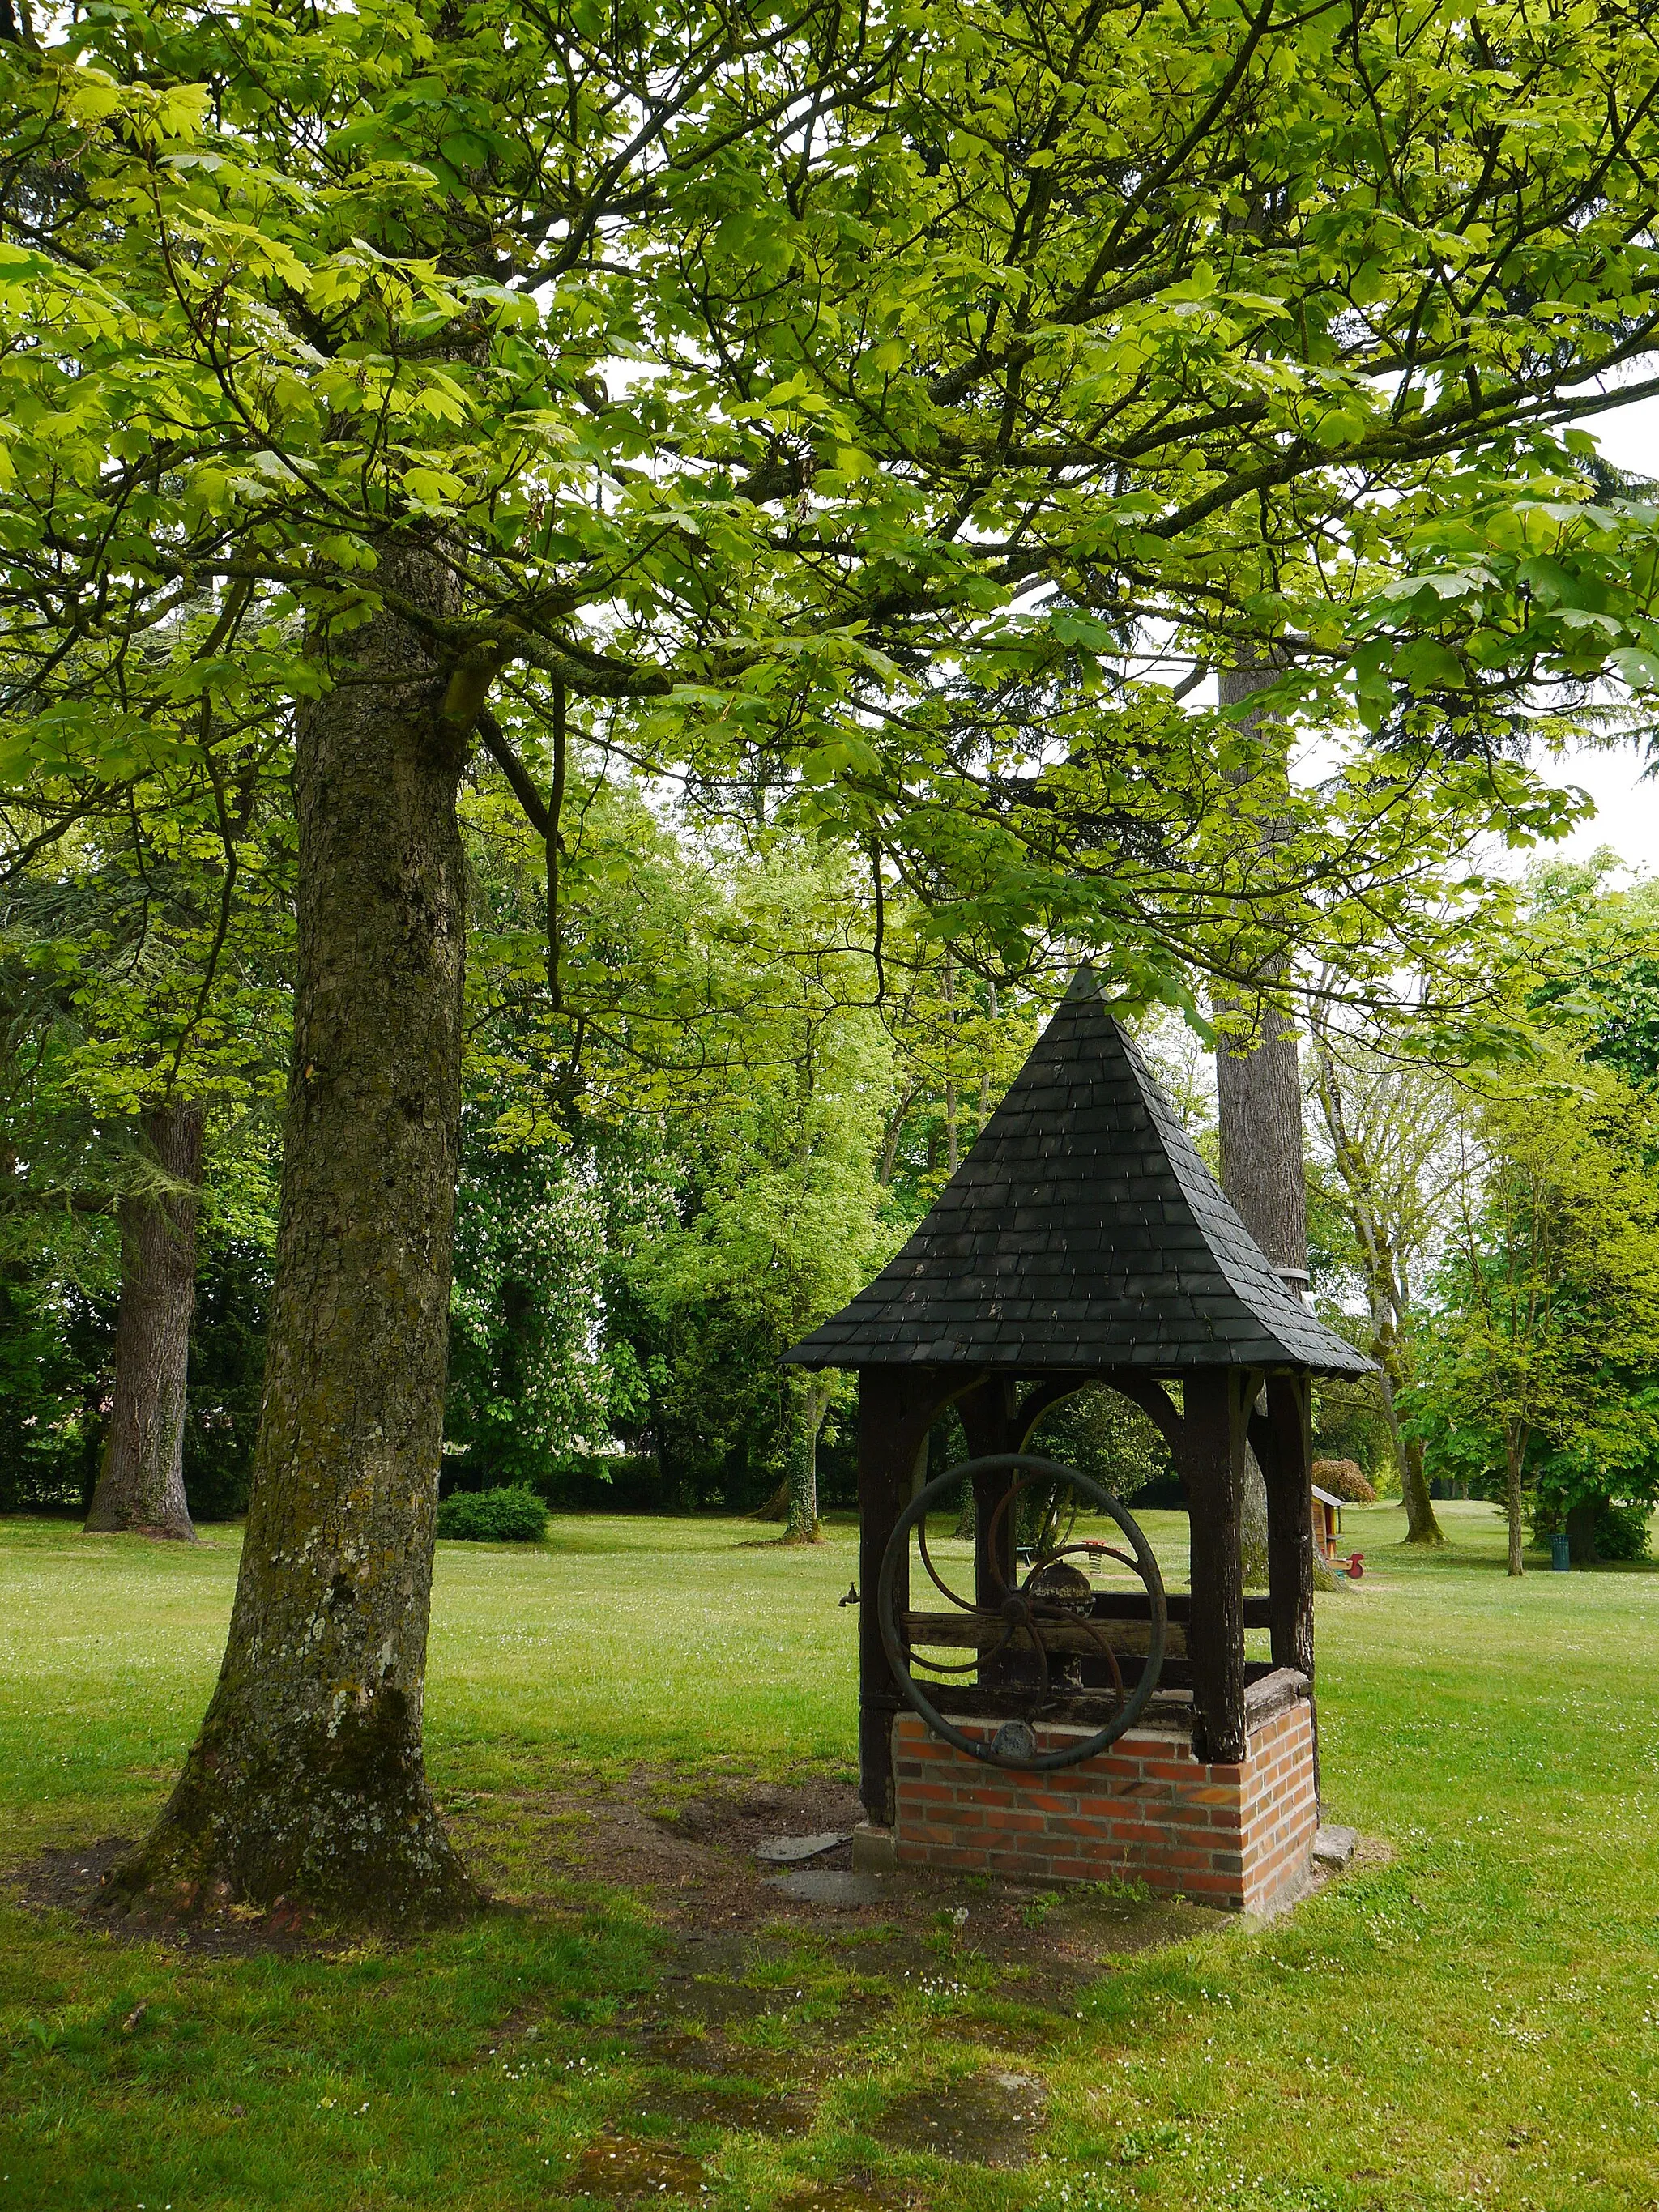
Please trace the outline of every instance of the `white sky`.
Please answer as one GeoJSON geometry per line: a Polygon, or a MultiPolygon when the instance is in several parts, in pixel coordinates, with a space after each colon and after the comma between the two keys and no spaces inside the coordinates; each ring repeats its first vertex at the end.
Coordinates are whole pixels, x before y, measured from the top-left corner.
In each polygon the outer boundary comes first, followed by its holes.
{"type": "Polygon", "coordinates": [[[1586,857],[1600,847],[1610,847],[1629,867],[1659,875],[1659,781],[1644,780],[1644,760],[1628,746],[1613,753],[1579,754],[1553,764],[1539,764],[1541,772],[1552,781],[1587,788],[1596,806],[1596,817],[1565,841],[1516,856],[1522,866],[1533,859],[1552,855],[1586,857]]]}
{"type": "MultiPolygon", "coordinates": [[[[1659,781],[1644,779],[1644,758],[1627,745],[1615,751],[1582,753],[1554,764],[1535,763],[1552,781],[1578,785],[1589,790],[1597,809],[1595,818],[1564,842],[1544,850],[1559,854],[1585,856],[1601,846],[1608,846],[1632,867],[1659,874],[1659,781]]],[[[1588,425],[1613,465],[1634,473],[1659,478],[1659,402],[1648,400],[1611,414],[1588,425]]],[[[1532,855],[1520,854],[1516,861],[1522,866],[1532,855]]]]}

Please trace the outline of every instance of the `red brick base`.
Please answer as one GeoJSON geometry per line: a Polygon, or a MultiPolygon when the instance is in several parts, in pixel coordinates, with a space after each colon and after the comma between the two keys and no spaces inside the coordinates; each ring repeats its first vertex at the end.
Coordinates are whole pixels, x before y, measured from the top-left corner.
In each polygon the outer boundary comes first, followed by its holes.
{"type": "MultiPolygon", "coordinates": [[[[1096,1759],[1048,1773],[1024,1773],[983,1765],[932,1735],[917,1714],[901,1712],[894,1733],[898,1863],[1058,1883],[1113,1878],[1132,1880],[1222,1908],[1263,1912],[1287,1900],[1307,1878],[1317,1819],[1311,1695],[1303,1677],[1285,1671],[1250,1686],[1247,1755],[1242,1765],[1205,1765],[1194,1759],[1180,1714],[1150,1715],[1096,1759]]],[[[1037,1729],[1040,1749],[1054,1748],[1081,1731],[1057,1727],[1037,1729]]],[[[963,1719],[956,1723],[975,1737],[989,1737],[998,1723],[963,1719]]]]}

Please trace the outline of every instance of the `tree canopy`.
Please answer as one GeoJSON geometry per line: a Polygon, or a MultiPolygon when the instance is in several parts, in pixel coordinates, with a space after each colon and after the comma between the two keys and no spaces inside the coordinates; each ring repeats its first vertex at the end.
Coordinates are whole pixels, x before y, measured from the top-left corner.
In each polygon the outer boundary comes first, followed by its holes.
{"type": "Polygon", "coordinates": [[[1499,739],[1518,683],[1654,672],[1652,514],[1599,487],[1580,419],[1638,390],[1653,332],[1654,31],[1639,11],[1401,4],[1222,9],[1067,4],[846,12],[821,3],[774,10],[381,6],[320,16],[277,7],[106,9],[6,52],[15,208],[3,260],[6,647],[15,701],[9,772],[122,775],[172,746],[210,753],[261,699],[314,693],[374,607],[393,611],[443,670],[444,713],[514,759],[502,702],[518,699],[547,738],[570,705],[654,768],[713,787],[742,780],[755,747],[787,770],[811,819],[892,859],[1005,960],[1036,918],[1084,937],[1145,988],[1187,955],[1258,973],[1251,935],[1322,933],[1362,966],[1380,930],[1431,908],[1463,844],[1445,825],[1551,818],[1499,739]],[[1299,809],[1266,875],[1239,821],[1237,731],[1178,710],[1183,671],[1261,653],[1290,662],[1289,691],[1386,739],[1390,773],[1362,757],[1299,809]],[[441,546],[442,591],[424,601],[392,556],[414,539],[441,546]]]}

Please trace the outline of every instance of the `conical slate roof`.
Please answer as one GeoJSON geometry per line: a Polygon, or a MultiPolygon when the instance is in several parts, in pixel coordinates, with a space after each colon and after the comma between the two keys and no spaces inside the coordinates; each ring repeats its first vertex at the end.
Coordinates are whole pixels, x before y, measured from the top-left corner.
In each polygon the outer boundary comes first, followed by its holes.
{"type": "Polygon", "coordinates": [[[1034,1371],[1231,1366],[1295,1367],[1347,1376],[1372,1370],[1372,1364],[1324,1326],[1285,1286],[1201,1160],[1123,1028],[1103,1006],[1095,977],[1081,970],[1007,1094],[915,1234],[867,1288],[786,1356],[810,1367],[956,1364],[1034,1371]]]}

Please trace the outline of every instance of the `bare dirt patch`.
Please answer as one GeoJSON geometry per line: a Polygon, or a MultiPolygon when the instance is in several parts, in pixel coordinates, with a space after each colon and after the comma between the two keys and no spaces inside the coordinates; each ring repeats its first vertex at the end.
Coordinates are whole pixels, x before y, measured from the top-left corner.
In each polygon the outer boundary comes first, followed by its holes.
{"type": "MultiPolygon", "coordinates": [[[[514,1798],[510,1809],[500,1799],[449,1800],[447,1808],[469,1863],[487,1875],[495,1858],[498,1884],[514,1904],[533,1907],[575,1885],[633,1891],[671,1934],[692,1948],[772,1929],[793,1929],[870,1948],[872,1972],[894,1975],[939,1968],[945,1929],[956,1930],[955,1952],[997,1963],[1019,1981],[1022,2001],[1069,2014],[1081,1986],[1097,1978],[1105,1960],[1186,1940],[1217,1923],[1213,1912],[1182,1902],[1093,1891],[1042,1894],[1025,1886],[908,1870],[860,1885],[858,1895],[789,1893],[753,1853],[772,1837],[852,1828],[861,1812],[849,1783],[812,1774],[770,1783],[730,1777],[698,1786],[666,1770],[641,1766],[621,1780],[537,1790],[514,1798]],[[505,1817],[514,1827],[513,1866],[496,1857],[505,1817]]],[[[811,1873],[851,1871],[850,1844],[813,1857],[811,1873]]],[[[796,1883],[798,1893],[837,1886],[796,1883]]],[[[719,1972],[711,1963],[689,1972],[719,1972]]]]}
{"type": "Polygon", "coordinates": [[[617,2134],[598,2136],[580,2154],[561,2186],[561,2194],[619,2204],[665,2198],[695,2198],[707,2191],[710,2177],[705,2165],[672,2145],[617,2134]]]}
{"type": "MultiPolygon", "coordinates": [[[[757,2086],[746,2081],[699,2073],[681,2078],[659,2076],[646,2085],[646,2108],[653,2117],[671,2119],[684,2126],[712,2125],[736,2132],[763,2135],[779,2140],[807,2133],[813,2123],[815,2106],[809,2097],[789,2090],[757,2086]]],[[[737,2061],[744,2073],[754,2070],[746,2052],[737,2061]]],[[[720,2054],[709,2053],[705,2064],[720,2054]]]]}
{"type": "Polygon", "coordinates": [[[786,2212],[922,2212],[927,2201],[924,2193],[908,2182],[878,2179],[857,2170],[838,2182],[820,2181],[781,2200],[786,2212]]]}
{"type": "Polygon", "coordinates": [[[888,2148],[1000,2168],[1018,2168],[1030,2162],[1041,2127],[1047,2100],[1042,2084],[1030,2074],[984,2071],[934,2088],[913,2092],[892,2101],[869,2130],[888,2148]]]}
{"type": "Polygon", "coordinates": [[[15,1873],[21,1902],[40,1912],[59,1908],[77,1913],[96,1929],[118,1942],[140,1942],[210,1956],[247,1957],[272,1954],[292,1954],[331,1948],[305,1911],[281,1900],[268,1910],[258,1911],[216,1899],[204,1900],[186,1911],[166,1911],[149,1905],[118,1913],[104,1909],[104,1897],[111,1872],[135,1846],[132,1838],[117,1835],[76,1847],[48,1847],[15,1873]]]}
{"type": "MultiPolygon", "coordinates": [[[[753,1855],[756,1844],[775,1836],[852,1828],[860,1815],[856,1796],[844,1783],[814,1776],[778,1784],[740,1778],[687,1789],[684,1778],[665,1769],[641,1767],[619,1780],[447,1798],[442,1808],[469,1864],[479,1878],[516,1905],[547,1903],[573,1882],[632,1890],[670,1925],[696,1929],[755,1928],[779,1907],[753,1855]]],[[[848,1845],[812,1861],[813,1866],[851,1866],[848,1845]]]]}
{"type": "MultiPolygon", "coordinates": [[[[693,1796],[659,1820],[671,1833],[705,1846],[714,1846],[751,1856],[758,1845],[774,1837],[851,1831],[864,1816],[856,1792],[848,1785],[831,1780],[808,1779],[793,1784],[726,1785],[693,1796]]],[[[850,1844],[813,1856],[813,1867],[851,1866],[850,1844]]]]}
{"type": "Polygon", "coordinates": [[[133,1845],[133,1838],[118,1835],[75,1847],[47,1847],[19,1871],[18,1884],[22,1900],[32,1908],[42,1911],[56,1907],[75,1910],[83,1907],[98,1892],[109,1871],[133,1845]]]}

